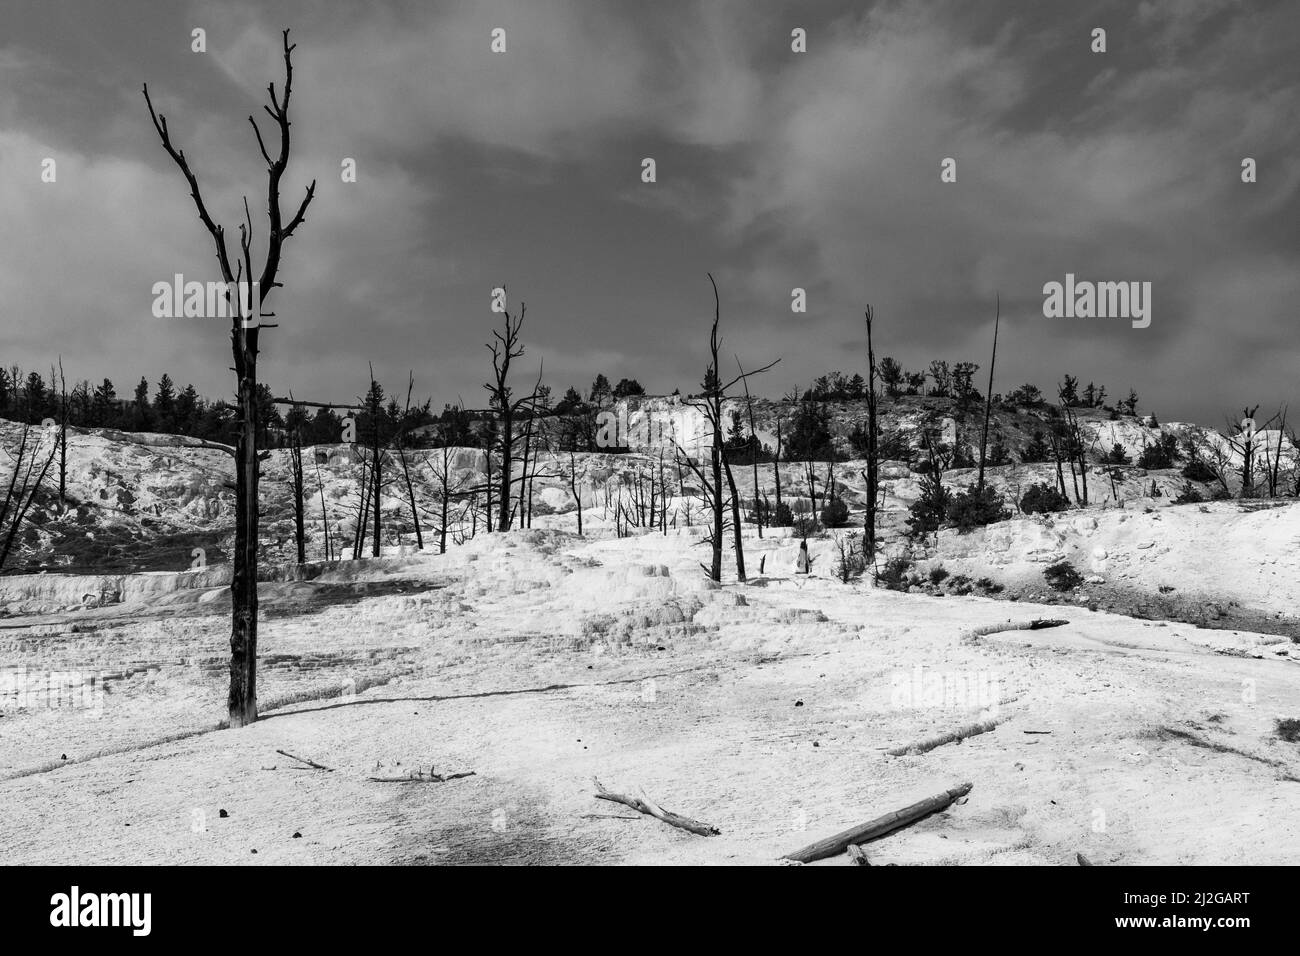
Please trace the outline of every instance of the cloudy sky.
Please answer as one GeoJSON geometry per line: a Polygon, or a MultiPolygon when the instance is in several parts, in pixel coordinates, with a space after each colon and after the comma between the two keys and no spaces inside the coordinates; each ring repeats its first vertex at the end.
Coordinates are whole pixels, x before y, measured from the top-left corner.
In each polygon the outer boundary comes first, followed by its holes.
{"type": "Polygon", "coordinates": [[[1143,0],[1139,2],[621,2],[193,2],[0,0],[0,363],[45,369],[60,354],[71,379],[112,377],[120,393],[165,371],[214,398],[230,393],[228,335],[218,320],[154,318],[151,287],[159,280],[220,278],[181,176],[158,144],[140,90],[144,81],[195,169],[212,212],[235,234],[245,193],[258,213],[267,180],[246,116],[261,113],[268,81],[280,82],[279,29],[290,26],[295,43],[294,138],[285,206],[315,177],[318,197],[287,250],[273,307],[281,327],[263,336],[262,378],[278,393],[345,402],[364,390],[368,361],[393,391],[413,368],[421,395],[482,404],[493,286],[528,304],[525,368],[543,360],[549,384],[587,388],[596,373],[637,378],[652,392],[692,389],[701,378],[714,272],[723,296],[724,350],[753,365],[783,356],[760,390],[774,396],[829,369],[862,370],[862,307],[876,308],[879,351],[918,367],[935,358],[986,362],[997,293],[1003,301],[998,391],[1027,380],[1048,387],[1066,371],[1124,394],[1132,384],[1160,418],[1221,422],[1226,411],[1299,399],[1300,339],[1300,4],[1243,0],[1143,0]],[[1136,330],[1124,319],[1044,319],[1042,286],[1070,272],[1083,280],[1152,282],[1152,325],[1136,330]],[[807,313],[790,311],[794,287],[807,289],[807,313]],[[1242,183],[1242,158],[1257,160],[1257,183],[1242,183]],[[657,183],[641,182],[643,158],[656,159],[657,183]],[[1091,52],[1093,28],[1105,28],[1107,53],[1091,52]],[[807,53],[791,51],[792,29],[807,31],[807,53]],[[957,182],[941,182],[941,161],[956,159],[957,182]],[[492,29],[506,30],[506,53],[490,51],[492,29]],[[342,182],[342,160],[356,159],[357,183],[342,182]],[[191,52],[193,29],[205,29],[207,53],[191,52]],[[43,159],[56,160],[56,182],[41,182],[43,159]]]}

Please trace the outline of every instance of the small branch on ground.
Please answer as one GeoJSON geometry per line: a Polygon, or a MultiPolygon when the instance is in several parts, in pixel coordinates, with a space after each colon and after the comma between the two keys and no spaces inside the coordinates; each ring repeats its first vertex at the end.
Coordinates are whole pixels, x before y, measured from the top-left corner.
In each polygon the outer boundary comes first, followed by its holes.
{"type": "Polygon", "coordinates": [[[282,750],[276,749],[277,753],[307,765],[312,768],[328,772],[333,772],[333,769],[306,759],[294,755],[282,750]]]}
{"type": "Polygon", "coordinates": [[[596,777],[592,777],[596,791],[595,798],[623,804],[641,813],[652,816],[672,826],[703,836],[719,835],[721,831],[717,827],[662,809],[649,800],[615,793],[607,790],[596,777]]]}
{"type": "Polygon", "coordinates": [[[991,731],[1004,721],[996,719],[991,719],[965,726],[930,739],[891,749],[885,752],[890,756],[919,755],[951,742],[959,742],[967,738],[991,731]]]}

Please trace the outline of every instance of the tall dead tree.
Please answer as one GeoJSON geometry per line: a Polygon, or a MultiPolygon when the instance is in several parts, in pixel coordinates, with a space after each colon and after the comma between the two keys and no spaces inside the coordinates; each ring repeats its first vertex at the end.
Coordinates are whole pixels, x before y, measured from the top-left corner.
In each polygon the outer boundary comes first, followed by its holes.
{"type": "Polygon", "coordinates": [[[290,486],[293,498],[297,563],[301,565],[306,562],[305,543],[304,486],[304,476],[302,460],[301,428],[297,425],[289,431],[289,440],[290,486]]]}
{"type": "Polygon", "coordinates": [[[413,388],[413,371],[410,371],[408,381],[408,389],[404,411],[395,442],[406,488],[418,550],[423,551],[423,540],[414,486],[410,476],[409,466],[404,447],[410,416],[410,405],[413,388]]]}
{"type": "Polygon", "coordinates": [[[532,404],[537,398],[537,388],[531,393],[516,399],[508,380],[511,362],[524,354],[524,347],[519,340],[520,330],[526,314],[526,304],[521,302],[517,318],[503,309],[503,330],[493,330],[494,341],[486,345],[492,354],[493,380],[484,385],[491,398],[491,405],[498,415],[500,431],[498,438],[501,448],[502,461],[499,475],[498,530],[503,532],[510,529],[513,515],[511,490],[512,478],[513,432],[515,418],[521,409],[532,404]]]}
{"type": "Polygon", "coordinates": [[[750,431],[750,455],[751,459],[754,493],[754,513],[757,525],[759,538],[763,539],[764,517],[764,511],[759,496],[758,461],[758,452],[759,444],[756,433],[753,403],[744,372],[738,357],[736,357],[737,366],[740,373],[743,385],[750,431]]]}
{"type": "MultiPolygon", "coordinates": [[[[66,381],[60,356],[58,360],[57,379],[59,386],[59,413],[56,423],[58,431],[58,451],[59,461],[58,496],[60,512],[66,511],[67,439],[69,425],[70,409],[67,396],[66,381]]],[[[51,388],[53,388],[55,380],[55,371],[52,367],[51,388]]]]}
{"type": "Polygon", "coordinates": [[[876,365],[874,357],[873,332],[874,309],[868,304],[864,313],[868,364],[867,410],[868,414],[867,467],[865,474],[866,490],[866,509],[864,517],[863,555],[866,561],[873,562],[877,549],[877,506],[879,495],[878,397],[876,387],[876,365]]]}
{"type": "Polygon", "coordinates": [[[231,657],[228,702],[229,723],[234,728],[256,721],[256,665],[258,605],[257,584],[259,515],[258,502],[259,465],[258,442],[257,363],[261,317],[272,315],[262,311],[268,296],[284,283],[277,281],[283,245],[303,222],[317,185],[313,179],[295,213],[285,223],[279,195],[290,154],[290,107],[293,50],[287,29],[281,34],[285,75],[282,97],[277,98],[274,82],[268,85],[271,104],[264,107],[280,131],[279,153],[271,157],[254,116],[248,116],[267,167],[267,210],[269,227],[266,256],[258,281],[256,301],[230,292],[252,278],[252,221],[245,198],[245,224],[240,226],[240,256],[237,269],[232,263],[223,227],[212,220],[183,149],[173,145],[165,115],[155,112],[146,84],[142,90],[154,125],[164,148],[185,177],[200,220],[213,239],[232,314],[231,342],[237,386],[239,417],[235,448],[236,482],[235,542],[233,552],[231,657]]]}
{"type": "Polygon", "coordinates": [[[329,562],[332,558],[328,511],[327,513],[324,487],[320,472],[320,462],[314,453],[313,458],[320,499],[325,555],[325,560],[329,562]]]}
{"type": "Polygon", "coordinates": [[[720,379],[718,359],[721,340],[719,335],[720,315],[720,299],[715,281],[710,273],[708,277],[712,287],[715,301],[715,313],[710,334],[710,358],[702,385],[703,391],[699,398],[684,403],[704,413],[711,435],[710,458],[710,475],[706,474],[694,457],[685,454],[678,444],[678,459],[687,465],[701,483],[706,504],[712,512],[712,526],[709,540],[712,550],[711,565],[706,569],[712,581],[721,581],[723,539],[725,523],[726,499],[723,487],[724,474],[731,494],[733,535],[736,558],[738,580],[745,581],[742,535],[734,478],[725,452],[723,406],[727,390],[739,382],[772,368],[779,359],[748,373],[743,372],[725,384],[720,379]]]}
{"type": "Polygon", "coordinates": [[[998,333],[1000,322],[1000,292],[997,297],[993,343],[989,372],[988,385],[986,393],[983,427],[981,439],[977,490],[982,492],[984,488],[984,480],[989,426],[990,418],[998,333]]]}

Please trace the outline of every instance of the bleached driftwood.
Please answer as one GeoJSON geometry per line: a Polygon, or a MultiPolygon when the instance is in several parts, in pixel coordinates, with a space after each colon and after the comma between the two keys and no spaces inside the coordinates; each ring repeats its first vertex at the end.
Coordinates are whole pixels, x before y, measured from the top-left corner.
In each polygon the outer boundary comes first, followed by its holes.
{"type": "Polygon", "coordinates": [[[398,777],[368,777],[367,780],[371,782],[402,783],[442,783],[448,781],[476,775],[474,771],[461,772],[442,775],[436,774],[423,775],[398,777]]]}
{"type": "Polygon", "coordinates": [[[916,755],[925,753],[938,747],[953,742],[958,742],[967,738],[988,732],[994,729],[1004,721],[996,719],[991,719],[974,723],[926,740],[891,749],[885,752],[891,756],[916,755]]]}
{"type": "Polygon", "coordinates": [[[849,844],[847,848],[848,854],[855,865],[866,866],[871,865],[866,853],[861,846],[854,844],[849,844]]]}
{"type": "Polygon", "coordinates": [[[870,821],[814,843],[782,857],[800,863],[807,863],[844,853],[849,845],[859,845],[910,825],[932,814],[945,809],[954,801],[968,794],[974,785],[967,782],[904,808],[885,814],[870,821]]]}
{"type": "Polygon", "coordinates": [[[985,636],[1008,631],[1019,630],[1035,630],[1051,628],[1067,625],[1069,621],[1061,619],[1034,619],[1030,621],[1017,623],[1007,622],[977,627],[963,633],[959,639],[964,643],[972,643],[985,636]]]}
{"type": "Polygon", "coordinates": [[[665,810],[649,800],[615,793],[607,790],[597,778],[593,777],[593,782],[596,788],[595,798],[623,804],[641,813],[649,815],[670,825],[703,836],[717,835],[721,833],[720,829],[710,824],[705,823],[665,810]]]}

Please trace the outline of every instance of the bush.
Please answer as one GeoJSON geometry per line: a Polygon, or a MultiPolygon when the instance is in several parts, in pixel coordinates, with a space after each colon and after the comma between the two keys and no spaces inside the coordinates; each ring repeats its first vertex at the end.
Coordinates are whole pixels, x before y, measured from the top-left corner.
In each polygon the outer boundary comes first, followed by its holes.
{"type": "Polygon", "coordinates": [[[1284,741],[1293,743],[1300,742],[1300,719],[1292,718],[1275,718],[1275,734],[1284,741]]]}
{"type": "Polygon", "coordinates": [[[922,493],[920,498],[910,506],[908,519],[909,533],[914,536],[922,536],[929,533],[937,532],[945,520],[948,506],[951,500],[951,495],[941,482],[936,482],[933,478],[927,477],[921,480],[922,493]]]}
{"type": "Polygon", "coordinates": [[[1065,592],[1073,590],[1083,583],[1083,577],[1069,561],[1062,561],[1048,567],[1044,572],[1044,576],[1048,585],[1058,591],[1065,592]]]}
{"type": "Polygon", "coordinates": [[[1039,483],[1030,487],[1024,494],[1019,503],[1021,511],[1026,514],[1063,512],[1069,508],[1069,500],[1056,488],[1045,483],[1039,483]]]}
{"type": "Polygon", "coordinates": [[[981,527],[1010,517],[1009,511],[1005,508],[1003,498],[990,486],[986,486],[982,491],[972,487],[963,492],[953,496],[947,507],[946,516],[950,525],[958,529],[959,533],[967,533],[977,527],[981,527]]]}
{"type": "Polygon", "coordinates": [[[794,518],[790,506],[783,501],[779,504],[774,506],[771,510],[769,517],[769,525],[776,527],[788,527],[794,525],[794,518]]]}
{"type": "Polygon", "coordinates": [[[928,576],[930,583],[937,586],[942,583],[942,581],[948,577],[950,573],[940,565],[930,569],[928,576]]]}
{"type": "Polygon", "coordinates": [[[949,584],[950,592],[958,596],[965,596],[970,594],[972,590],[971,579],[965,575],[956,575],[950,580],[949,584]]]}
{"type": "Polygon", "coordinates": [[[875,578],[876,584],[892,590],[905,591],[909,583],[909,573],[913,563],[911,558],[906,554],[886,559],[883,566],[876,571],[875,578]]]}
{"type": "Polygon", "coordinates": [[[1000,593],[1004,590],[1004,586],[996,583],[987,577],[982,577],[975,582],[975,587],[985,591],[990,594],[996,594],[1000,593]]]}
{"type": "Polygon", "coordinates": [[[1189,481],[1210,482],[1217,480],[1217,474],[1206,462],[1199,458],[1194,458],[1182,468],[1181,476],[1189,481]]]}
{"type": "MultiPolygon", "coordinates": [[[[1101,458],[1101,464],[1120,465],[1129,465],[1131,460],[1122,444],[1115,443],[1110,451],[1104,454],[1101,458]]],[[[1146,452],[1144,449],[1143,455],[1145,458],[1146,452]]]]}
{"type": "Polygon", "coordinates": [[[802,537],[814,535],[819,528],[816,518],[813,514],[810,503],[801,499],[796,501],[793,507],[792,526],[796,535],[802,537]]]}
{"type": "Polygon", "coordinates": [[[1172,468],[1178,456],[1177,439],[1173,434],[1162,434],[1156,442],[1145,446],[1138,460],[1139,467],[1151,470],[1156,470],[1172,468]]]}
{"type": "Polygon", "coordinates": [[[849,521],[849,510],[847,505],[841,498],[834,498],[821,510],[821,520],[824,527],[831,528],[843,527],[849,521]]]}
{"type": "Polygon", "coordinates": [[[861,577],[867,566],[867,561],[857,532],[852,532],[844,536],[836,536],[836,542],[838,554],[833,570],[836,577],[843,583],[850,583],[861,577]]]}
{"type": "Polygon", "coordinates": [[[1204,498],[1196,488],[1189,483],[1186,483],[1181,492],[1174,500],[1174,504],[1185,504],[1202,502],[1204,498]]]}

